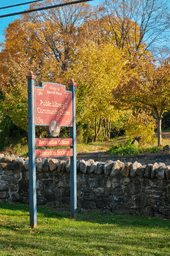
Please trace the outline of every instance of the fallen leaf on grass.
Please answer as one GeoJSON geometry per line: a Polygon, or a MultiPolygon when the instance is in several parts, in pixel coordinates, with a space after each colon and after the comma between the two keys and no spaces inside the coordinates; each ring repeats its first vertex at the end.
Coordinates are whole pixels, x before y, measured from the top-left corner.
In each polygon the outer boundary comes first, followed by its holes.
{"type": "Polygon", "coordinates": [[[99,249],[102,250],[104,249],[100,247],[99,249]]]}

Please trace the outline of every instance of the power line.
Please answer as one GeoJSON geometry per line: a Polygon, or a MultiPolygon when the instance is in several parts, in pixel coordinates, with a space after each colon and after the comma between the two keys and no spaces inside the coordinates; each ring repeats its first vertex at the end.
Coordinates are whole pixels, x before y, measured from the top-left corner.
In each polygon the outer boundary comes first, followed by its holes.
{"type": "Polygon", "coordinates": [[[22,14],[27,13],[39,11],[53,8],[60,7],[68,5],[76,4],[86,2],[91,1],[93,0],[79,0],[77,1],[64,3],[56,5],[48,6],[35,9],[27,10],[20,12],[12,13],[4,15],[0,15],[0,18],[3,18],[13,16],[22,14]]]}
{"type": "Polygon", "coordinates": [[[44,1],[42,0],[38,0],[36,1],[32,1],[24,3],[17,4],[3,7],[0,7],[0,10],[10,8],[24,5],[33,3],[41,1],[44,1]]]}

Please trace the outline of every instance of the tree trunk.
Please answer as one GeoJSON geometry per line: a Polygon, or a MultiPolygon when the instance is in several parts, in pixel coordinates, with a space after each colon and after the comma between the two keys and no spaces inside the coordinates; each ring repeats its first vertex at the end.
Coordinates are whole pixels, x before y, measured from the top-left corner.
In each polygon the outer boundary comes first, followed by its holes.
{"type": "Polygon", "coordinates": [[[161,127],[162,123],[162,119],[161,115],[157,117],[157,130],[158,142],[158,146],[162,146],[162,132],[161,127]]]}
{"type": "Polygon", "coordinates": [[[108,121],[105,117],[104,122],[104,135],[106,142],[108,139],[108,126],[107,128],[108,124],[108,121]]]}
{"type": "Polygon", "coordinates": [[[109,122],[108,126],[109,124],[108,130],[109,128],[108,133],[108,137],[110,141],[110,139],[111,127],[111,121],[109,121],[109,122]]]}
{"type": "Polygon", "coordinates": [[[108,141],[110,140],[111,124],[111,121],[107,120],[109,119],[104,119],[105,123],[104,121],[105,126],[104,124],[105,132],[105,140],[108,141]]]}
{"type": "Polygon", "coordinates": [[[95,132],[94,141],[96,142],[98,137],[99,131],[100,133],[101,123],[102,119],[100,117],[98,128],[97,127],[97,120],[95,117],[95,132]]]}

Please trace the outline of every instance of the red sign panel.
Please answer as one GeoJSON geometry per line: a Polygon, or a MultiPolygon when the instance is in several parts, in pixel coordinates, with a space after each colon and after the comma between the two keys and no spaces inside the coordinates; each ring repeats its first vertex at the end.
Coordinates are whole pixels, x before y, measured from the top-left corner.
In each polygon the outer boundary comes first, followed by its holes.
{"type": "Polygon", "coordinates": [[[63,126],[72,126],[72,92],[68,91],[65,90],[65,86],[59,84],[49,83],[42,83],[42,87],[35,87],[35,124],[38,125],[49,125],[50,127],[50,131],[53,135],[58,136],[60,131],[60,127],[63,126]]]}
{"type": "Polygon", "coordinates": [[[73,149],[59,149],[55,150],[35,150],[36,158],[47,157],[60,157],[69,156],[73,156],[73,149]]]}
{"type": "Polygon", "coordinates": [[[70,139],[35,139],[35,146],[39,147],[46,146],[72,146],[73,144],[73,139],[69,138],[70,139]]]}

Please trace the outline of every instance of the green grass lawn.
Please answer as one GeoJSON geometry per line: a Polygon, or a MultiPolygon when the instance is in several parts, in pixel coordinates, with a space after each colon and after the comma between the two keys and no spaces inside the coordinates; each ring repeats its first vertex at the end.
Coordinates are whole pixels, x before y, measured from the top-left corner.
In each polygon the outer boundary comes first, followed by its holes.
{"type": "Polygon", "coordinates": [[[18,204],[14,205],[8,204],[0,204],[0,255],[84,255],[136,255],[134,256],[143,255],[157,255],[170,255],[170,221],[156,218],[138,218],[130,216],[117,216],[114,214],[105,214],[98,212],[78,213],[77,220],[70,219],[70,213],[60,213],[43,206],[38,206],[38,224],[37,228],[30,228],[29,223],[29,206],[18,204]]]}

